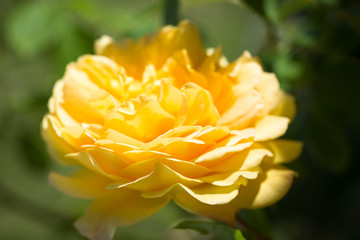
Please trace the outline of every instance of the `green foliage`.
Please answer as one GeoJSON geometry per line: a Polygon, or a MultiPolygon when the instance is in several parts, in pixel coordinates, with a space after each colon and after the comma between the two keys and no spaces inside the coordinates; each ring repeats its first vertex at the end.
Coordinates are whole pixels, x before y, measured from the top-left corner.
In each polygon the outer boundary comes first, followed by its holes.
{"type": "Polygon", "coordinates": [[[215,235],[216,239],[223,240],[245,240],[240,230],[237,230],[227,225],[215,222],[203,221],[198,221],[192,220],[194,221],[185,221],[178,223],[175,227],[175,228],[182,229],[191,229],[199,232],[203,234],[210,234],[215,235]]]}
{"type": "Polygon", "coordinates": [[[25,56],[32,57],[38,53],[38,52],[43,50],[51,44],[57,39],[57,28],[60,22],[59,16],[56,10],[58,6],[52,2],[44,1],[34,2],[29,2],[22,5],[13,10],[10,15],[8,20],[7,31],[5,35],[8,39],[8,43],[16,50],[18,54],[25,56]]]}
{"type": "Polygon", "coordinates": [[[224,54],[231,61],[239,57],[246,49],[255,55],[261,50],[264,45],[266,36],[266,26],[264,20],[252,11],[237,4],[231,3],[216,3],[206,4],[185,9],[183,14],[184,18],[188,18],[195,22],[204,37],[206,46],[209,47],[216,47],[222,45],[224,54]]]}

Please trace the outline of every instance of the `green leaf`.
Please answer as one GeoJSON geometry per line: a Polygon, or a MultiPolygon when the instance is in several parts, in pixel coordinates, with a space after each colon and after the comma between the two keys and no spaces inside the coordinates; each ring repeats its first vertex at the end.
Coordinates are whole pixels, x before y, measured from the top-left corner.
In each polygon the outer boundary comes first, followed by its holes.
{"type": "Polygon", "coordinates": [[[240,231],[231,227],[228,225],[223,224],[215,222],[201,221],[194,221],[196,220],[191,221],[187,220],[179,223],[173,228],[182,229],[189,229],[197,231],[203,234],[210,234],[214,235],[217,239],[222,240],[245,240],[245,239],[240,231]]]}
{"type": "Polygon", "coordinates": [[[280,15],[280,5],[279,0],[267,0],[265,1],[264,2],[264,10],[265,14],[269,20],[275,22],[275,23],[279,21],[280,15]]]}
{"type": "Polygon", "coordinates": [[[10,46],[20,55],[24,57],[32,57],[38,54],[40,51],[45,49],[51,43],[56,40],[57,37],[56,32],[58,22],[59,24],[58,11],[58,5],[52,1],[33,1],[26,4],[20,5],[11,12],[10,13],[7,19],[5,27],[6,34],[5,35],[10,46]]]}
{"type": "Polygon", "coordinates": [[[264,20],[257,14],[245,6],[240,6],[239,4],[229,3],[208,3],[201,6],[184,9],[184,17],[193,21],[198,27],[200,31],[204,36],[204,40],[206,47],[213,47],[222,46],[223,48],[224,55],[231,61],[239,57],[246,50],[250,51],[252,55],[257,55],[265,43],[265,39],[267,30],[264,20]]]}

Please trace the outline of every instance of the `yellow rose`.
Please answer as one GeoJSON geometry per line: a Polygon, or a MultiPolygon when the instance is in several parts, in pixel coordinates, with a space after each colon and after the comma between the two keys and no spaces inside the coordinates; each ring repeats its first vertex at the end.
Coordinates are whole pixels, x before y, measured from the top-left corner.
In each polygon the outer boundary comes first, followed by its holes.
{"type": "Polygon", "coordinates": [[[184,209],[197,214],[222,221],[233,223],[237,210],[264,207],[274,203],[284,196],[292,183],[294,172],[280,165],[292,161],[300,152],[301,144],[295,141],[275,140],[286,132],[289,123],[295,112],[294,99],[280,90],[275,74],[264,72],[258,60],[246,52],[234,62],[228,63],[222,55],[221,48],[205,52],[196,29],[189,21],[183,21],[176,27],[166,26],[154,34],[143,37],[139,41],[125,40],[117,43],[105,35],[95,43],[96,54],[83,56],[68,65],[64,77],[56,83],[52,96],[49,101],[49,112],[43,119],[42,134],[54,158],[63,163],[78,166],[78,170],[70,176],[51,173],[50,182],[63,192],[76,197],[94,199],[85,214],[75,225],[81,233],[91,239],[110,239],[116,227],[132,224],[148,217],[158,211],[171,200],[184,209]]]}

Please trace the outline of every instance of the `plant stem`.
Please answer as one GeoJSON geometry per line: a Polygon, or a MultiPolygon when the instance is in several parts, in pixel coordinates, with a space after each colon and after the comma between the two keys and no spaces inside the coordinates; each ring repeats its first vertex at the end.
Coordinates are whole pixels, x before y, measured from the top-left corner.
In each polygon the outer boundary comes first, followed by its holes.
{"type": "Polygon", "coordinates": [[[245,232],[247,232],[256,237],[257,240],[270,240],[270,238],[264,235],[256,229],[246,223],[238,216],[236,216],[236,218],[235,227],[236,227],[242,231],[245,232]]]}
{"type": "Polygon", "coordinates": [[[164,21],[165,25],[177,25],[178,23],[178,16],[179,0],[164,0],[164,21]]]}

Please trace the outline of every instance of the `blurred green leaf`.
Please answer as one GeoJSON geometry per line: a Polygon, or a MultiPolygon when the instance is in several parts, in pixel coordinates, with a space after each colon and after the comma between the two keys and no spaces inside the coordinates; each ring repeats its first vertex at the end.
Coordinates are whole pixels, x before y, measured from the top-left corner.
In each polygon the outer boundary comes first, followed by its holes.
{"type": "Polygon", "coordinates": [[[17,6],[8,16],[5,27],[8,44],[20,55],[26,57],[32,57],[36,55],[47,47],[57,39],[57,28],[59,21],[58,14],[58,4],[51,1],[32,1],[25,4],[17,6]]]}
{"type": "Polygon", "coordinates": [[[267,0],[265,1],[264,2],[264,10],[265,14],[269,20],[274,22],[276,23],[279,21],[280,17],[280,9],[281,9],[280,5],[279,0],[267,0]]]}
{"type": "Polygon", "coordinates": [[[202,221],[198,221],[192,220],[194,221],[185,221],[178,223],[175,227],[175,228],[182,229],[191,229],[199,232],[203,234],[213,234],[217,239],[224,240],[245,240],[245,239],[240,231],[241,230],[234,229],[227,225],[215,222],[202,221]]]}
{"type": "Polygon", "coordinates": [[[161,1],[157,0],[119,1],[106,1],[84,0],[74,0],[69,2],[69,8],[83,21],[88,25],[89,24],[96,26],[97,35],[108,34],[115,37],[120,36],[126,36],[137,37],[154,30],[161,26],[162,20],[161,12],[162,8],[161,1]]]}
{"type": "Polygon", "coordinates": [[[289,82],[293,81],[299,78],[303,71],[303,67],[302,63],[297,61],[289,54],[284,54],[275,58],[274,65],[274,70],[279,79],[280,82],[283,88],[288,88],[289,86],[288,87],[289,82]]]}
{"type": "Polygon", "coordinates": [[[210,4],[205,4],[200,7],[189,8],[184,10],[184,16],[189,19],[195,22],[203,35],[207,47],[216,47],[220,45],[223,47],[224,55],[231,61],[241,56],[244,50],[248,50],[255,55],[259,52],[265,42],[266,32],[267,31],[265,23],[261,17],[246,7],[231,3],[208,3],[210,4]]]}

